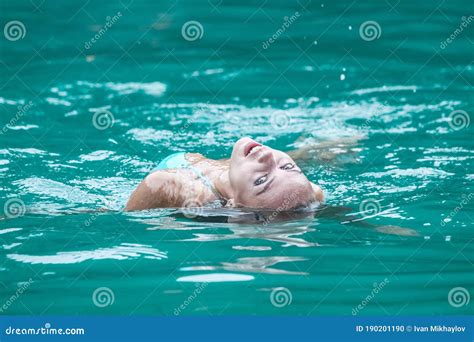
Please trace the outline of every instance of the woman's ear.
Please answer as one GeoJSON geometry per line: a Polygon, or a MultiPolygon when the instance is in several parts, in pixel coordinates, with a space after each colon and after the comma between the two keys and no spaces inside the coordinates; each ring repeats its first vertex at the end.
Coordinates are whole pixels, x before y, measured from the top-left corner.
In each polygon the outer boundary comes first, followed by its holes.
{"type": "Polygon", "coordinates": [[[322,189],[317,185],[311,182],[311,185],[315,195],[317,201],[322,202],[324,201],[324,195],[322,189]]]}

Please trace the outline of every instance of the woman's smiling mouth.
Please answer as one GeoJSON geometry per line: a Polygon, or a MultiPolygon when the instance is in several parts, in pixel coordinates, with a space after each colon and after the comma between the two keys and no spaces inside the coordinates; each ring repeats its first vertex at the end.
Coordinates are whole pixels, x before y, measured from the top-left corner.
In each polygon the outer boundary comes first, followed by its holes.
{"type": "Polygon", "coordinates": [[[244,156],[246,157],[252,153],[254,153],[263,148],[263,146],[254,141],[252,141],[245,146],[244,151],[244,156]]]}

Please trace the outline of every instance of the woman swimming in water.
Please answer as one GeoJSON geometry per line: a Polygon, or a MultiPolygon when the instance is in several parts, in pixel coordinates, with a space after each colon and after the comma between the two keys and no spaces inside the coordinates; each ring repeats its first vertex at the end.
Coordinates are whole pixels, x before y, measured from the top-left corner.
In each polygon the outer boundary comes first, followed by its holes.
{"type": "Polygon", "coordinates": [[[155,208],[217,206],[288,210],[308,206],[323,201],[323,192],[319,186],[309,181],[289,154],[260,144],[247,137],[239,140],[235,143],[230,159],[217,160],[209,159],[200,154],[190,153],[176,153],[164,159],[152,173],[145,177],[132,194],[124,210],[139,210],[155,208]]]}
{"type": "MultiPolygon", "coordinates": [[[[327,217],[340,220],[342,224],[353,223],[361,227],[370,228],[382,233],[411,236],[418,235],[415,230],[394,226],[382,226],[374,225],[357,218],[351,218],[346,215],[351,209],[343,207],[321,206],[312,216],[311,211],[290,211],[295,208],[312,206],[323,201],[323,192],[319,186],[309,181],[295,163],[294,159],[302,160],[307,159],[332,164],[337,163],[337,156],[343,155],[347,158],[351,153],[351,147],[362,137],[353,137],[321,142],[310,142],[297,150],[286,153],[260,144],[249,138],[242,138],[235,143],[230,159],[218,160],[209,159],[200,154],[188,153],[176,153],[164,159],[139,185],[130,197],[125,209],[129,211],[157,208],[207,207],[214,208],[226,206],[233,207],[251,208],[253,213],[259,212],[263,215],[236,217],[225,217],[229,222],[246,223],[262,222],[267,223],[280,218],[273,217],[273,213],[278,212],[286,221],[285,213],[292,215],[297,213],[311,217],[327,217]],[[276,209],[270,214],[258,209],[276,209]]],[[[345,162],[355,162],[356,159],[345,158],[345,162]]]]}

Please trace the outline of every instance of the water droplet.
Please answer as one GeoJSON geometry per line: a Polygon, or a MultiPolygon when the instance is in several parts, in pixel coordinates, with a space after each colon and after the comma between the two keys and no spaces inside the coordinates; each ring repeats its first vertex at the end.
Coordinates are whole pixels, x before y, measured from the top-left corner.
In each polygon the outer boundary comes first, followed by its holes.
{"type": "Polygon", "coordinates": [[[348,29],[351,30],[352,30],[352,26],[349,26],[348,29]]]}
{"type": "Polygon", "coordinates": [[[340,79],[341,81],[345,80],[345,77],[347,77],[343,74],[340,75],[340,79]]]}
{"type": "Polygon", "coordinates": [[[314,45],[317,45],[319,43],[316,41],[314,41],[314,45]]]}

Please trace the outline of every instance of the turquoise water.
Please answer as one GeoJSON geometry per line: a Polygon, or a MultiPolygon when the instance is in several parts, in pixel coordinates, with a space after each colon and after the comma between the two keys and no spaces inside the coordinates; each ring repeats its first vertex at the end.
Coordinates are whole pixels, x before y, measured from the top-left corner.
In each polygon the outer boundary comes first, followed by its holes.
{"type": "Polygon", "coordinates": [[[4,212],[0,219],[0,295],[2,314],[193,315],[268,314],[272,315],[373,314],[389,315],[428,314],[473,314],[473,304],[466,301],[474,293],[473,202],[474,159],[473,125],[468,125],[473,107],[473,22],[446,42],[474,10],[471,1],[273,2],[241,1],[127,1],[114,3],[71,1],[4,1],[0,13],[2,26],[15,19],[25,25],[22,40],[0,39],[0,127],[0,204],[4,212]],[[309,178],[323,187],[330,207],[318,216],[260,225],[229,222],[221,217],[187,218],[170,210],[120,213],[133,187],[164,157],[176,151],[200,152],[212,158],[228,157],[234,140],[246,135],[281,150],[295,149],[295,142],[322,141],[361,136],[348,155],[335,148],[302,165],[309,178]],[[198,21],[197,36],[181,32],[184,23],[198,21]],[[359,29],[366,21],[375,21],[375,37],[359,29]],[[351,211],[332,210],[343,206],[351,211]]]}

